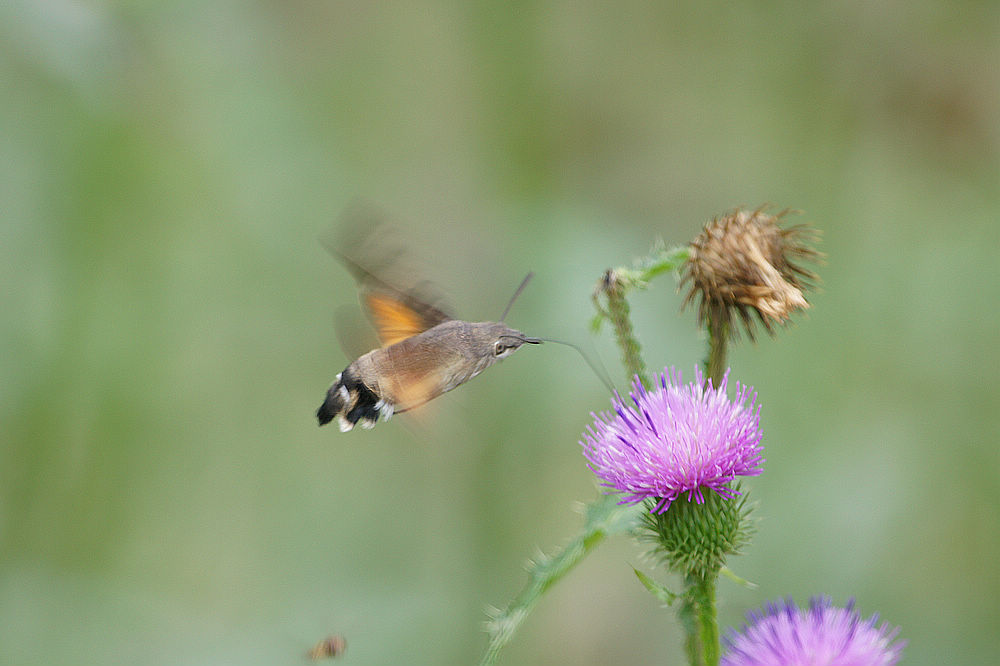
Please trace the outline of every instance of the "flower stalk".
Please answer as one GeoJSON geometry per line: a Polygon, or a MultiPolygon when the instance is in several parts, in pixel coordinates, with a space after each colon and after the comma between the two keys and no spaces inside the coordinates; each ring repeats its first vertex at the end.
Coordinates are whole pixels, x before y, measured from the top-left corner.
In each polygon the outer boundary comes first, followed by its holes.
{"type": "Polygon", "coordinates": [[[633,267],[621,267],[607,270],[599,281],[593,293],[592,298],[597,313],[592,323],[592,329],[598,330],[602,321],[607,318],[612,324],[616,341],[619,347],[627,377],[632,378],[638,376],[644,387],[649,388],[650,384],[646,366],[641,356],[641,349],[630,318],[630,307],[626,298],[628,290],[634,288],[645,289],[652,278],[662,273],[678,270],[689,260],[689,247],[666,249],[658,244],[648,256],[636,261],[633,267]],[[602,296],[607,305],[602,305],[602,296]]]}
{"type": "Polygon", "coordinates": [[[565,576],[608,536],[629,533],[636,529],[639,506],[621,506],[614,495],[604,495],[585,507],[583,528],[579,535],[552,555],[540,555],[528,566],[529,580],[519,595],[504,608],[492,611],[486,627],[489,638],[486,650],[479,662],[480,666],[492,666],[498,662],[502,651],[512,638],[521,624],[541,599],[545,592],[565,576]]]}
{"type": "MultiPolygon", "coordinates": [[[[671,571],[681,574],[683,587],[678,596],[681,601],[678,613],[685,636],[684,648],[690,664],[704,666],[718,664],[720,651],[716,601],[716,588],[718,577],[728,556],[739,553],[750,540],[752,524],[748,517],[751,509],[744,494],[732,500],[716,493],[706,493],[703,504],[682,500],[675,501],[665,513],[646,512],[643,516],[643,529],[640,538],[652,544],[652,554],[671,571]]],[[[648,510],[656,507],[652,499],[644,503],[648,510]]],[[[734,495],[741,492],[738,485],[730,490],[734,495]]]]}
{"type": "Polygon", "coordinates": [[[728,341],[730,325],[727,321],[715,322],[709,321],[707,325],[708,333],[708,354],[704,362],[704,372],[716,387],[722,380],[727,367],[728,348],[728,341]]]}
{"type": "Polygon", "coordinates": [[[621,351],[622,361],[628,376],[638,377],[644,386],[649,387],[649,381],[646,366],[640,354],[641,349],[635,334],[630,317],[630,307],[625,297],[626,284],[621,275],[613,269],[609,269],[603,277],[599,289],[605,296],[607,303],[606,317],[611,321],[614,331],[616,340],[621,351]]]}
{"type": "Polygon", "coordinates": [[[701,666],[718,666],[720,651],[720,643],[716,603],[716,586],[717,572],[703,577],[697,576],[689,576],[685,578],[685,606],[689,606],[690,610],[685,609],[694,619],[694,631],[686,635],[685,646],[690,664],[701,666]]]}

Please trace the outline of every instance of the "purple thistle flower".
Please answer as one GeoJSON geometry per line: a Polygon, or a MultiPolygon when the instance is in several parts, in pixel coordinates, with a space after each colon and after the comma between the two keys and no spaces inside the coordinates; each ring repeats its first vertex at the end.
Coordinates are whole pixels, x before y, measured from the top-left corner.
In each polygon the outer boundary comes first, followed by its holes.
{"type": "Polygon", "coordinates": [[[783,603],[768,603],[762,612],[747,613],[747,622],[738,633],[730,630],[723,641],[726,654],[721,658],[720,666],[890,666],[899,660],[905,641],[894,641],[899,631],[884,622],[877,627],[878,614],[864,621],[854,607],[854,599],[850,600],[845,608],[832,607],[830,597],[812,597],[808,609],[799,609],[790,598],[783,603]]]}
{"type": "Polygon", "coordinates": [[[728,370],[718,388],[713,388],[696,366],[694,383],[683,385],[681,373],[672,368],[658,376],[658,386],[649,392],[635,379],[630,397],[635,406],[627,405],[617,393],[613,401],[614,413],[591,414],[595,420],[585,431],[581,443],[590,468],[602,481],[602,485],[624,494],[622,503],[637,503],[651,497],[659,501],[652,511],[663,514],[674,500],[686,492],[689,501],[704,502],[702,487],[707,488],[728,499],[739,493],[728,486],[737,476],[755,476],[761,473],[762,454],[759,408],[753,388],[737,383],[737,400],[731,401],[727,398],[728,370]]]}

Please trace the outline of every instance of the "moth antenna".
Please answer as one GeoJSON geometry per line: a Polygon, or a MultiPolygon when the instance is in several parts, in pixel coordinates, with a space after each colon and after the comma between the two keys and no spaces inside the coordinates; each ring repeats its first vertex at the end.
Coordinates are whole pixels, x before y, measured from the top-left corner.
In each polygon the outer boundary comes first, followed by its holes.
{"type": "Polygon", "coordinates": [[[501,317],[499,320],[501,322],[505,321],[506,317],[514,303],[529,282],[533,277],[533,272],[529,271],[516,290],[505,308],[501,317]]]}
{"type": "Polygon", "coordinates": [[[609,392],[614,392],[615,388],[606,369],[598,358],[596,362],[591,356],[586,353],[580,346],[570,342],[543,337],[537,339],[567,346],[576,350],[587,363],[595,373],[595,374],[607,388],[609,392]]]}

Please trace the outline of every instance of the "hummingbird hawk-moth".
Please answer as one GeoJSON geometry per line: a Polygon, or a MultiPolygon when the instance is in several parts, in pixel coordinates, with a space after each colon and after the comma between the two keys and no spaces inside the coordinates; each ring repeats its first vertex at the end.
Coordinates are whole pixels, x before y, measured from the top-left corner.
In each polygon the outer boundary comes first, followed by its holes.
{"type": "MultiPolygon", "coordinates": [[[[527,336],[503,323],[506,311],[499,322],[469,322],[453,318],[425,296],[426,287],[405,288],[378,277],[355,258],[333,249],[358,282],[362,303],[376,330],[381,346],[360,356],[336,376],[316,414],[321,427],[336,418],[342,432],[351,431],[355,425],[371,429],[379,419],[388,420],[391,416],[417,407],[461,385],[526,344],[540,344],[542,340],[527,336]]],[[[531,277],[530,272],[507,305],[508,309],[531,277]]],[[[394,262],[398,257],[382,257],[381,262],[394,262]]]]}

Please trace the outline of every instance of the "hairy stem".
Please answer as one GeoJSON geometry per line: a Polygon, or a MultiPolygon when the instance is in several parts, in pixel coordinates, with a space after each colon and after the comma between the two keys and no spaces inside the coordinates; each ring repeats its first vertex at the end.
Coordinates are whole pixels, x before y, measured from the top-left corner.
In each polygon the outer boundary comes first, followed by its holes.
{"type": "Polygon", "coordinates": [[[566,575],[609,535],[628,533],[635,530],[643,505],[620,505],[618,495],[603,495],[586,507],[583,530],[575,538],[552,555],[538,557],[529,568],[529,581],[519,595],[504,609],[495,611],[487,625],[489,640],[486,650],[480,662],[480,666],[491,666],[497,662],[502,651],[547,590],[566,575]]]}
{"type": "Polygon", "coordinates": [[[684,644],[685,653],[691,666],[717,666],[720,658],[720,645],[716,603],[716,573],[712,572],[705,576],[689,575],[685,577],[685,586],[684,601],[679,610],[679,618],[685,635],[684,644]]]}
{"type": "Polygon", "coordinates": [[[640,346],[635,335],[630,316],[630,308],[625,296],[625,286],[618,278],[616,271],[610,270],[605,275],[603,282],[603,291],[607,299],[608,307],[607,314],[614,328],[616,340],[621,350],[623,364],[629,379],[636,376],[645,387],[649,388],[650,384],[645,364],[640,355],[640,346]]]}

